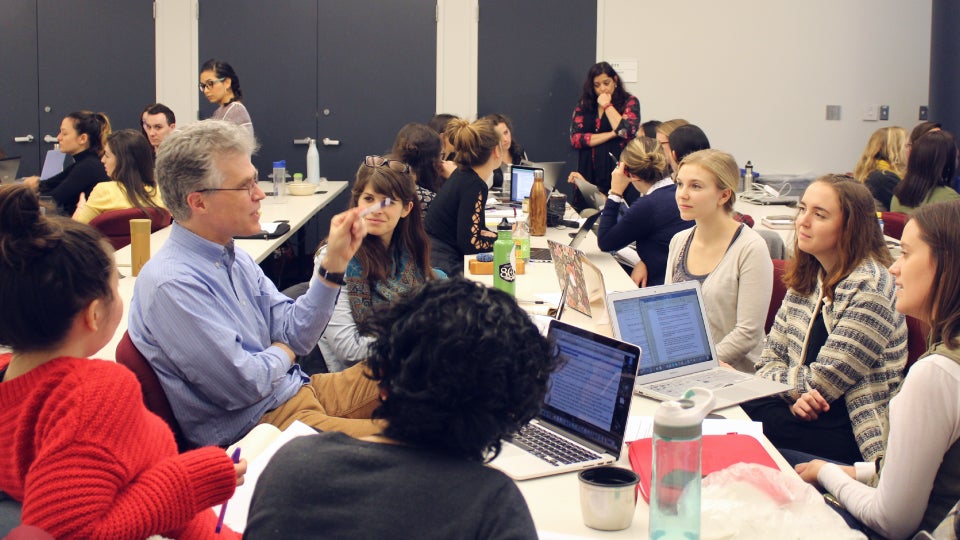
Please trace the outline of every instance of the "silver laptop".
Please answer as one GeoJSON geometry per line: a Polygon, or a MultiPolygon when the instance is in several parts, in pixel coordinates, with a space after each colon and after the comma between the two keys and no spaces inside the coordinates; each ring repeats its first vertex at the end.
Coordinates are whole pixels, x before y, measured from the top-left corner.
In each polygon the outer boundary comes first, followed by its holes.
{"type": "MultiPolygon", "coordinates": [[[[524,199],[529,197],[534,183],[535,175],[536,171],[545,172],[542,168],[533,166],[513,165],[510,169],[511,173],[510,196],[510,201],[514,203],[522,203],[524,199]]],[[[556,177],[554,177],[549,182],[544,172],[544,185],[548,197],[555,187],[556,183],[556,177]]]]}
{"type": "MultiPolygon", "coordinates": [[[[600,213],[598,212],[588,217],[587,217],[578,230],[573,236],[569,244],[570,247],[577,248],[586,237],[588,233],[592,230],[595,223],[600,218],[600,213]]],[[[551,252],[550,248],[536,247],[530,248],[530,255],[529,260],[532,262],[542,262],[546,263],[552,261],[551,252]]]]}
{"type": "Polygon", "coordinates": [[[12,157],[0,158],[0,185],[12,184],[16,183],[19,166],[21,157],[17,156],[12,157]]]}
{"type": "Polygon", "coordinates": [[[552,319],[547,336],[557,344],[565,363],[550,376],[549,389],[541,413],[511,439],[503,441],[501,454],[489,464],[516,480],[520,480],[563,473],[615,462],[619,458],[629,413],[636,370],[640,359],[640,348],[552,319]]]}
{"type": "Polygon", "coordinates": [[[526,160],[522,160],[521,165],[543,169],[544,173],[544,181],[548,191],[553,189],[560,184],[560,178],[564,168],[566,166],[566,162],[562,161],[548,162],[534,162],[526,160]]]}
{"type": "Polygon", "coordinates": [[[658,400],[678,400],[690,387],[699,386],[713,390],[716,400],[716,409],[732,406],[753,399],[787,391],[790,386],[719,366],[713,340],[708,328],[699,281],[683,282],[608,294],[606,300],[615,338],[638,345],[645,353],[637,376],[636,393],[658,400]]]}

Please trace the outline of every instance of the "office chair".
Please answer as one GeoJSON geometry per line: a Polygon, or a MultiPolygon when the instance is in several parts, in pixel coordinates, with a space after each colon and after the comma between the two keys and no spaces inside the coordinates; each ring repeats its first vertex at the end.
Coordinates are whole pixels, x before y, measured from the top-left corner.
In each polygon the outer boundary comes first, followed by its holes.
{"type": "Polygon", "coordinates": [[[898,212],[881,212],[881,217],[883,221],[884,233],[887,236],[900,240],[908,217],[906,214],[898,212]]]}
{"type": "Polygon", "coordinates": [[[160,208],[148,208],[143,210],[136,208],[113,210],[105,212],[95,217],[89,224],[97,229],[106,236],[115,249],[120,249],[130,243],[130,228],[129,221],[132,219],[151,218],[151,233],[171,225],[172,217],[168,210],[160,208]]]}
{"type": "Polygon", "coordinates": [[[787,289],[783,281],[783,275],[785,271],[786,261],[782,259],[773,259],[773,285],[772,292],[765,324],[765,334],[769,334],[776,317],[776,315],[783,302],[787,289]]]}
{"type": "Polygon", "coordinates": [[[907,328],[907,341],[908,355],[904,370],[905,377],[910,368],[928,349],[927,339],[929,334],[930,329],[928,325],[915,318],[905,315],[907,328]]]}
{"type": "Polygon", "coordinates": [[[125,366],[134,373],[141,385],[144,403],[148,410],[162,418],[169,426],[175,437],[178,449],[181,453],[196,447],[187,440],[174,415],[170,404],[156,374],[143,356],[130,339],[128,332],[125,332],[116,349],[116,361],[120,364],[125,366]]]}

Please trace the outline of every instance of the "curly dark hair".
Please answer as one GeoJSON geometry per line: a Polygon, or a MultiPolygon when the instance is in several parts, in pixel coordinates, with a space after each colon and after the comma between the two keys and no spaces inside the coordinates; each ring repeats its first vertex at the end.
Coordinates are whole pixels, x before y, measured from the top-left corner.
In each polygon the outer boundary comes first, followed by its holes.
{"type": "Polygon", "coordinates": [[[461,277],[429,282],[387,309],[379,311],[361,323],[361,332],[377,336],[369,351],[369,368],[386,398],[372,416],[388,421],[382,434],[398,441],[474,461],[490,460],[500,452],[500,438],[514,433],[538,413],[546,393],[550,373],[559,366],[559,349],[542,336],[529,317],[508,294],[461,277]]]}

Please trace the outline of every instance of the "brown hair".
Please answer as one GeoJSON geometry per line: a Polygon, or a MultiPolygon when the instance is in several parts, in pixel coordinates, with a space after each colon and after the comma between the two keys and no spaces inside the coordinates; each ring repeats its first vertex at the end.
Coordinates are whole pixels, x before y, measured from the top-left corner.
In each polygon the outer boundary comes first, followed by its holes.
{"type": "Polygon", "coordinates": [[[385,246],[379,237],[369,235],[365,236],[355,255],[362,268],[364,278],[371,282],[383,281],[388,279],[392,268],[393,252],[403,250],[407,252],[426,280],[434,279],[434,274],[430,265],[430,242],[424,228],[422,214],[414,180],[409,174],[398,171],[389,166],[371,167],[361,163],[356,175],[356,181],[351,192],[350,208],[356,207],[364,190],[368,188],[372,191],[398,201],[404,206],[412,203],[413,208],[406,217],[402,217],[398,223],[391,238],[391,246],[385,246]]]}
{"type": "Polygon", "coordinates": [[[483,119],[470,123],[463,119],[452,119],[446,129],[445,134],[451,141],[455,149],[454,162],[463,167],[475,167],[480,166],[487,162],[495,148],[500,145],[500,137],[492,121],[483,119]]]}
{"type": "Polygon", "coordinates": [[[0,187],[0,276],[0,340],[0,344],[11,347],[18,353],[44,350],[60,344],[67,334],[77,314],[95,300],[113,301],[113,292],[110,281],[113,268],[112,249],[99,232],[89,226],[65,217],[46,217],[41,212],[38,196],[34,190],[24,184],[0,187]]]}
{"type": "Polygon", "coordinates": [[[884,266],[890,266],[893,261],[877,222],[874,200],[868,188],[848,175],[827,174],[818,178],[813,182],[827,184],[837,195],[842,216],[841,232],[837,249],[839,256],[837,266],[828,274],[815,257],[799,249],[795,233],[794,238],[794,257],[788,264],[783,280],[786,286],[803,295],[809,294],[815,290],[818,277],[822,277],[824,292],[827,298],[833,299],[834,288],[867,258],[872,258],[884,266]]]}
{"type": "Polygon", "coordinates": [[[930,339],[932,343],[942,342],[951,350],[960,346],[958,339],[960,332],[960,248],[960,230],[957,226],[960,221],[960,200],[921,206],[911,217],[918,227],[921,240],[928,245],[935,262],[935,279],[929,295],[930,307],[930,339]]]}

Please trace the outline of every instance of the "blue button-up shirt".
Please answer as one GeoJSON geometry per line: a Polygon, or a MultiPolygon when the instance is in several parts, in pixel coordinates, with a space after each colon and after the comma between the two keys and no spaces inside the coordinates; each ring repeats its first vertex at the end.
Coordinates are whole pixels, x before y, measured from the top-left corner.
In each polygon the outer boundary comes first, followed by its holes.
{"type": "Polygon", "coordinates": [[[239,439],[257,424],[262,415],[290,399],[309,379],[273,341],[287,344],[298,354],[307,354],[320,337],[334,309],[339,289],[314,280],[308,291],[295,302],[279,292],[247,252],[235,250],[232,241],[225,246],[203,239],[175,222],[168,241],[144,267],[136,281],[129,316],[129,336],[156,372],[176,417],[188,440],[198,445],[228,445],[239,439]]]}

